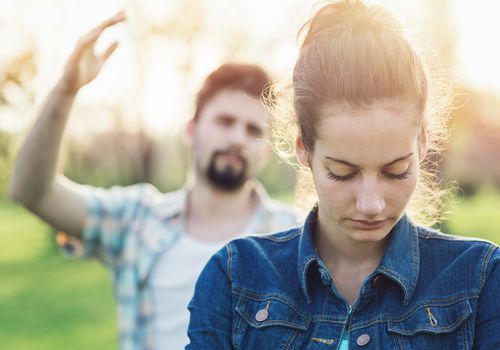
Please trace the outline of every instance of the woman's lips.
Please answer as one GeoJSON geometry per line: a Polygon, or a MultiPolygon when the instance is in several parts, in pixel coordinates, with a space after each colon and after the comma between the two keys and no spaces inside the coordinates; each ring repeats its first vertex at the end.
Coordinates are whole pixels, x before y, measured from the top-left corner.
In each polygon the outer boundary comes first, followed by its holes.
{"type": "Polygon", "coordinates": [[[387,220],[376,220],[372,221],[368,220],[356,220],[352,219],[352,224],[354,228],[362,230],[376,230],[382,228],[387,222],[387,220]]]}

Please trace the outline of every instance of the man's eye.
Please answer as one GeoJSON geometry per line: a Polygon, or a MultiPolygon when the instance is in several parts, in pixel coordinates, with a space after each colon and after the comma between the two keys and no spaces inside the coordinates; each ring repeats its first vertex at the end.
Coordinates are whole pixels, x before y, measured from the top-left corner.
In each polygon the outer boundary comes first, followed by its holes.
{"type": "Polygon", "coordinates": [[[247,127],[248,133],[254,137],[261,137],[263,134],[262,129],[256,126],[252,125],[251,125],[247,127]]]}
{"type": "Polygon", "coordinates": [[[232,119],[228,118],[219,118],[218,121],[219,124],[225,126],[229,126],[233,124],[233,123],[232,119]]]}

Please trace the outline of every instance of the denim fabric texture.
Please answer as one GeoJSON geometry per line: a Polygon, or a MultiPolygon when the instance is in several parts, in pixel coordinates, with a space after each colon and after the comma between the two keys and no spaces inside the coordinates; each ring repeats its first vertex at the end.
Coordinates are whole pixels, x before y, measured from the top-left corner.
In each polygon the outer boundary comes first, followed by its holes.
{"type": "Polygon", "coordinates": [[[390,240],[380,263],[376,270],[363,281],[358,300],[351,308],[335,289],[326,267],[317,254],[313,242],[313,235],[317,214],[313,209],[303,226],[275,234],[234,240],[212,257],[198,280],[195,294],[189,306],[191,313],[189,331],[190,343],[185,349],[246,349],[315,349],[338,349],[344,330],[349,336],[349,349],[469,349],[500,350],[500,249],[490,242],[447,235],[427,228],[413,225],[406,216],[402,217],[390,233],[390,240]]]}

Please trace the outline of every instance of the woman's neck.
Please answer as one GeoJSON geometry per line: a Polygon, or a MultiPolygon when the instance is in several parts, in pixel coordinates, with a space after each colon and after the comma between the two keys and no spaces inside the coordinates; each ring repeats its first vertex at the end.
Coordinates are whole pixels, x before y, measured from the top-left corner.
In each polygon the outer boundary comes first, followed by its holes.
{"type": "Polygon", "coordinates": [[[344,298],[352,305],[358,297],[361,285],[365,278],[375,271],[381,260],[388,240],[388,237],[381,241],[371,242],[362,242],[353,240],[346,234],[338,231],[344,229],[336,224],[330,224],[328,218],[322,217],[319,211],[314,236],[314,242],[320,257],[327,267],[337,289],[344,298]]]}

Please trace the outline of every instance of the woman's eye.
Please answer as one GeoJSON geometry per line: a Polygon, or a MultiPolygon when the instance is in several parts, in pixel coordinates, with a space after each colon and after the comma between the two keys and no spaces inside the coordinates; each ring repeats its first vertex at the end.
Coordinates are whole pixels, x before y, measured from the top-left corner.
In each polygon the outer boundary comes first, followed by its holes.
{"type": "MultiPolygon", "coordinates": [[[[357,173],[355,172],[345,175],[337,175],[333,173],[330,171],[327,172],[327,177],[332,180],[337,181],[346,181],[351,179],[355,177],[357,173]]],[[[390,179],[399,180],[403,180],[408,178],[411,174],[411,170],[409,167],[407,170],[402,173],[395,174],[393,173],[384,173],[384,175],[390,179]]]]}
{"type": "Polygon", "coordinates": [[[330,179],[336,181],[346,181],[352,178],[356,175],[356,173],[352,173],[345,175],[337,175],[333,173],[330,171],[328,171],[327,176],[330,179]]]}
{"type": "Polygon", "coordinates": [[[402,173],[397,174],[389,173],[385,173],[385,174],[388,178],[398,180],[402,180],[406,179],[411,175],[411,171],[409,167],[407,170],[402,173]]]}

